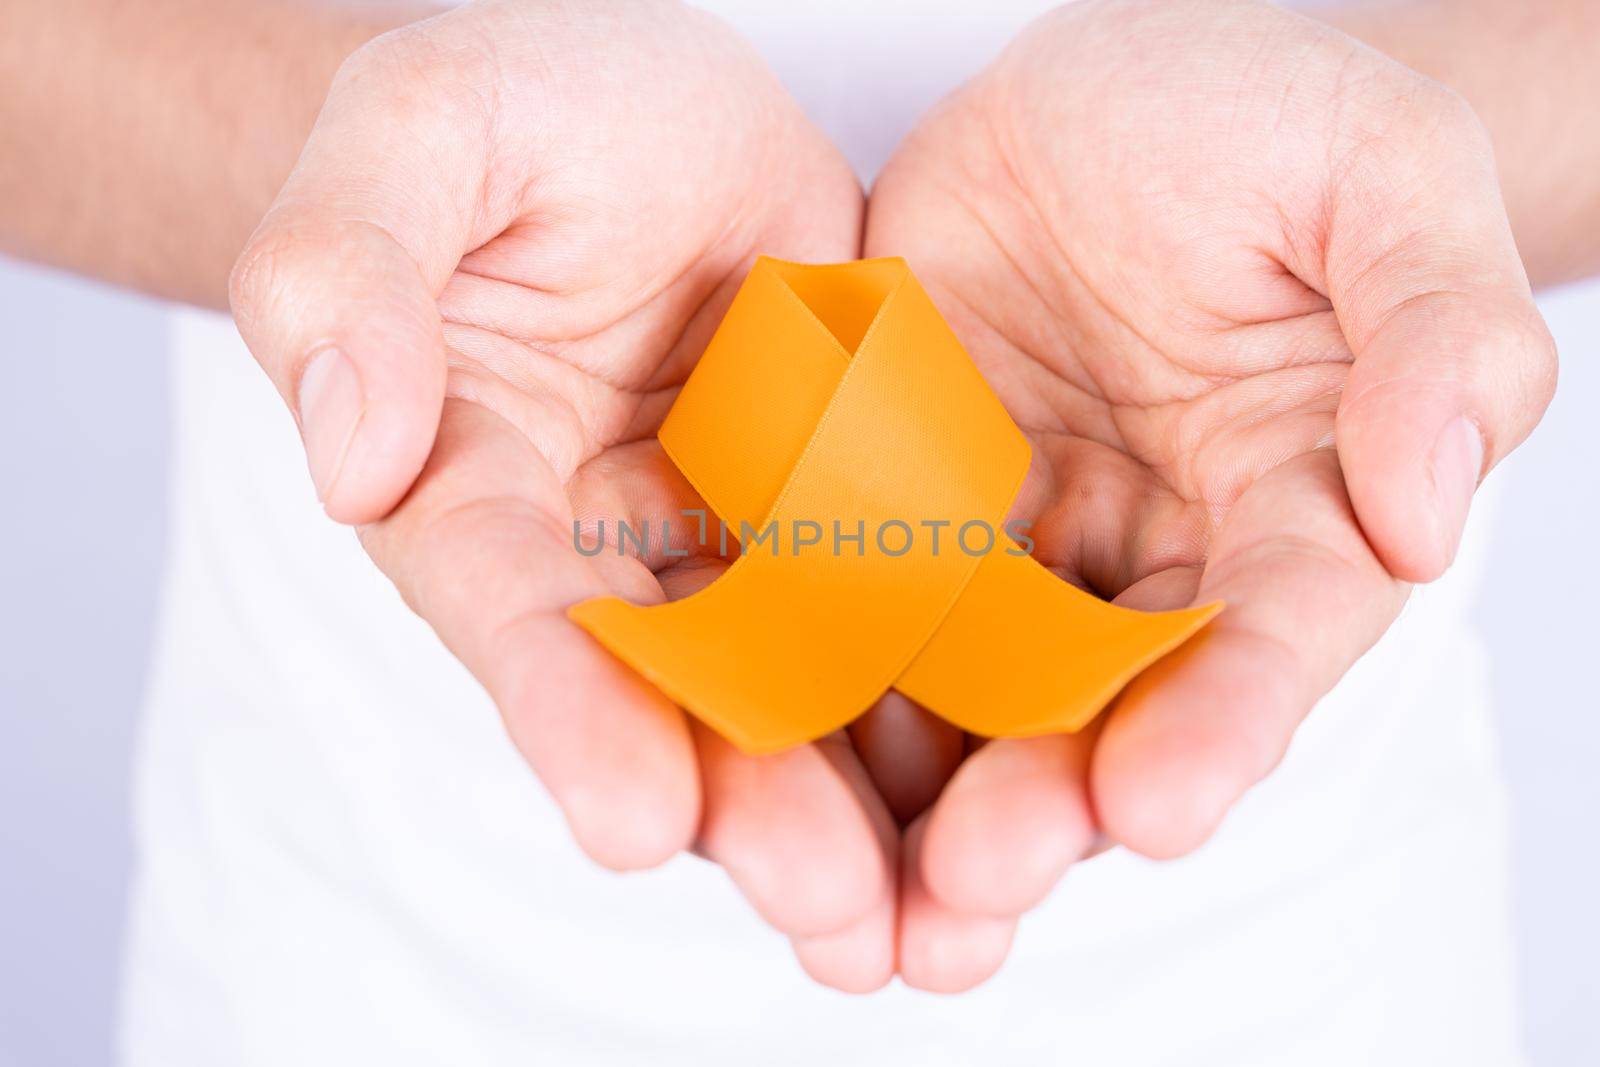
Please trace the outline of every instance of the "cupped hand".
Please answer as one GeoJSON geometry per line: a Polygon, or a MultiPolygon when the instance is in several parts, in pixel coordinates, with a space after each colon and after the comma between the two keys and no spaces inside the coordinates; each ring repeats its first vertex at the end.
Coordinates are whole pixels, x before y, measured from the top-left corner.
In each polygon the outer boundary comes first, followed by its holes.
{"type": "Polygon", "coordinates": [[[618,519],[653,529],[699,501],[662,454],[653,434],[756,253],[831,262],[857,255],[863,196],[850,170],[746,45],[716,21],[673,3],[478,2],[376,39],[342,67],[299,163],[235,269],[231,299],[243,336],[296,415],[320,498],[332,517],[358,525],[366,550],[492,695],[516,744],[564,810],[578,842],[599,862],[618,868],[649,866],[691,845],[723,865],[765,918],[791,937],[804,964],[821,980],[852,990],[880,985],[893,972],[893,824],[847,742],[837,738],[762,760],[748,759],[702,729],[565,619],[567,606],[603,593],[648,603],[696,589],[722,564],[704,553],[668,558],[657,536],[648,553],[583,555],[574,548],[574,519],[593,532],[603,518],[614,546],[618,519]]]}
{"type": "MultiPolygon", "coordinates": [[[[1031,521],[1037,556],[1065,578],[1126,605],[1154,610],[1223,599],[1229,606],[1203,635],[1141,676],[1090,735],[988,743],[962,763],[930,811],[910,827],[900,949],[902,971],[911,984],[953,990],[983,979],[1004,957],[1011,923],[1103,838],[1160,859],[1201,845],[1237,798],[1276,765],[1302,717],[1394,620],[1412,582],[1433,580],[1450,564],[1478,479],[1531,431],[1553,391],[1555,360],[1511,237],[1485,132],[1463,102],[1442,87],[1315,22],[1257,3],[1209,0],[1201,3],[1082,2],[1037,22],[986,72],[927,117],[885,169],[871,196],[865,254],[904,254],[1034,446],[1034,462],[1016,514],[1031,521]]],[[[929,752],[956,743],[912,722],[929,752]]],[[[869,765],[893,762],[866,744],[869,765]]]]}

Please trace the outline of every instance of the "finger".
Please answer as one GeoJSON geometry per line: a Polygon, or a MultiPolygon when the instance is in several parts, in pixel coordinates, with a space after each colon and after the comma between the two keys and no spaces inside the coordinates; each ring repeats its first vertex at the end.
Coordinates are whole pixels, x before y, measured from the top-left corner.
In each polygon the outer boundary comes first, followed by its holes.
{"type": "Polygon", "coordinates": [[[926,818],[920,873],[928,892],[943,905],[958,912],[1015,918],[1040,903],[1070,867],[1090,849],[1096,830],[1088,795],[1087,776],[1092,734],[992,740],[962,765],[926,818]]]}
{"type": "MultiPolygon", "coordinates": [[[[1071,866],[1107,847],[1095,820],[1088,789],[1088,766],[1099,728],[1096,724],[1078,735],[994,740],[972,754],[949,783],[927,819],[921,873],[931,894],[953,910],[999,916],[1018,916],[1041,903],[1071,866]]],[[[1172,567],[1146,577],[1115,598],[1119,605],[1144,610],[1166,610],[1192,603],[1200,575],[1197,568],[1172,567]]]]}
{"type": "Polygon", "coordinates": [[[821,983],[849,993],[868,993],[884,986],[895,973],[898,900],[899,831],[890,812],[849,743],[837,735],[819,741],[818,746],[853,789],[874,830],[888,877],[884,877],[876,902],[864,916],[837,932],[795,937],[792,942],[796,956],[808,974],[821,983]]]}
{"type": "Polygon", "coordinates": [[[895,973],[895,950],[897,915],[895,881],[889,880],[870,911],[851,925],[832,933],[793,937],[791,943],[797,959],[808,975],[820,984],[848,993],[863,994],[876,991],[888,983],[895,973]]]}
{"type": "MultiPolygon", "coordinates": [[[[695,850],[724,867],[761,916],[788,935],[800,964],[818,982],[847,992],[866,993],[883,986],[894,974],[897,891],[892,873],[897,867],[898,833],[895,822],[846,738],[838,734],[773,757],[746,757],[706,728],[694,726],[704,779],[704,818],[695,850]]],[[[668,600],[692,595],[716,578],[727,566],[724,560],[691,555],[655,574],[668,600]]],[[[623,478],[638,507],[621,509],[618,514],[660,514],[662,501],[650,501],[651,494],[666,494],[674,508],[686,503],[672,478],[623,478]]],[[[586,508],[613,491],[608,479],[597,479],[586,500],[586,508]]],[[[625,563],[604,553],[595,558],[605,572],[625,563]]],[[[649,552],[639,562],[650,565],[649,552]]]]}
{"type": "Polygon", "coordinates": [[[560,485],[538,452],[500,416],[460,400],[446,404],[436,445],[411,494],[388,518],[360,530],[365,547],[410,604],[485,687],[499,708],[513,741],[564,811],[579,844],[598,862],[619,869],[651,866],[690,844],[700,815],[697,762],[684,718],[674,706],[566,619],[564,610],[574,602],[613,591],[592,565],[571,545],[571,519],[560,485]]]}
{"type": "Polygon", "coordinates": [[[970,989],[992,976],[1006,959],[1015,930],[1017,919],[964,912],[953,909],[929,892],[921,874],[926,864],[922,855],[926,818],[915,821],[905,834],[902,857],[899,950],[899,968],[904,981],[913,988],[942,993],[956,993],[970,989]]]}
{"type": "Polygon", "coordinates": [[[489,238],[501,223],[479,210],[488,136],[485,113],[463,92],[434,94],[398,60],[409,31],[403,29],[361,49],[342,67],[300,160],[243,253],[230,282],[230,301],[243,338],[297,417],[314,483],[328,513],[340,521],[363,522],[380,518],[399,500],[421,469],[433,442],[445,389],[446,357],[436,299],[464,251],[489,238]]]}
{"type": "Polygon", "coordinates": [[[1253,484],[1235,504],[1214,538],[1195,602],[1225,601],[1228,607],[1196,638],[1140,675],[1121,696],[1098,740],[1090,771],[1091,797],[1101,826],[1113,840],[1154,858],[1172,858],[1194,849],[1210,835],[1231,805],[1279,762],[1294,731],[1312,706],[1395,619],[1408,588],[1391,577],[1363,538],[1343,488],[1336,457],[1321,450],[1286,463],[1253,484]]]}
{"type": "MultiPolygon", "coordinates": [[[[738,553],[738,540],[701,499],[654,438],[611,447],[580,467],[566,485],[579,538],[597,563],[624,556],[644,566],[633,570],[659,577],[668,599],[678,600],[702,589],[721,568],[697,581],[685,582],[673,576],[682,568],[693,563],[725,563],[738,553]]],[[[619,590],[619,594],[636,602],[654,602],[643,591],[619,590]]]]}
{"type": "Polygon", "coordinates": [[[761,917],[783,933],[804,938],[840,932],[866,917],[880,901],[891,878],[878,833],[858,791],[819,744],[805,745],[767,756],[747,756],[705,726],[695,723],[693,728],[700,759],[704,805],[697,849],[724,868],[761,917]]]}
{"type": "Polygon", "coordinates": [[[1453,560],[1474,491],[1482,475],[1530,434],[1552,397],[1557,372],[1554,344],[1537,311],[1501,202],[1489,143],[1476,119],[1458,103],[1443,126],[1443,144],[1406,145],[1404,159],[1381,157],[1347,171],[1351,176],[1335,189],[1327,253],[1327,288],[1355,358],[1335,423],[1337,446],[1353,505],[1368,538],[1391,573],[1410,582],[1436,579],[1453,560]],[[1424,173],[1417,173],[1417,158],[1443,160],[1424,173]]]}
{"type": "Polygon", "coordinates": [[[931,714],[893,690],[847,728],[853,745],[877,790],[900,826],[906,826],[933,803],[966,754],[964,732],[931,714]]]}

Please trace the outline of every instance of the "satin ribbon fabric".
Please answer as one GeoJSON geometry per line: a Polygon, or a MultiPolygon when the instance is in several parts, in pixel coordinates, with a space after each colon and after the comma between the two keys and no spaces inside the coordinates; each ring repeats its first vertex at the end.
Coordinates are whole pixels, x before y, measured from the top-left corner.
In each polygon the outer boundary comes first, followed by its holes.
{"type": "Polygon", "coordinates": [[[1029,465],[1030,447],[901,258],[832,265],[807,265],[758,259],[658,433],[665,451],[745,550],[719,580],[684,600],[644,608],[609,596],[577,604],[568,614],[619,658],[748,754],[768,753],[822,736],[856,719],[891,687],[964,730],[993,738],[1076,731],[1089,722],[1138,672],[1197,632],[1221,604],[1154,614],[1107,604],[1052,575],[1005,532],[1006,513],[1029,465]]]}

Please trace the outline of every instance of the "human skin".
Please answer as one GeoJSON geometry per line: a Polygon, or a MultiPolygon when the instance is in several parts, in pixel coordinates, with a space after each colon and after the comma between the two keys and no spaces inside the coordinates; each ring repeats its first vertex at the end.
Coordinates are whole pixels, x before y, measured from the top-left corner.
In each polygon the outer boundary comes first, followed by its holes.
{"type": "Polygon", "coordinates": [[[718,559],[583,557],[572,549],[573,518],[670,516],[698,502],[655,443],[654,431],[756,253],[833,262],[857,256],[864,197],[853,173],[745,42],[714,19],[673,3],[481,3],[404,25],[341,56],[315,51],[324,87],[315,93],[261,55],[254,31],[270,28],[284,54],[350,25],[370,37],[373,11],[283,4],[265,21],[249,6],[179,5],[142,50],[111,47],[137,26],[121,3],[79,7],[65,24],[24,11],[60,38],[68,101],[9,103],[32,154],[84,179],[64,190],[12,160],[6,164],[6,244],[41,259],[212,305],[230,294],[242,335],[298,419],[318,493],[331,517],[356,525],[367,552],[494,698],[512,739],[565,812],[577,840],[596,861],[620,869],[652,866],[689,847],[718,863],[821,981],[857,991],[877,987],[893,975],[894,824],[843,736],[756,761],[696,725],[564,617],[571,603],[606,593],[646,602],[688,592],[716,573],[718,559]],[[101,62],[143,94],[172,96],[151,118],[90,82],[101,62]],[[216,98],[241,93],[238,110],[215,117],[190,103],[205,57],[215,57],[216,98]],[[87,112],[105,124],[58,131],[51,124],[87,112]],[[251,149],[270,161],[240,180],[251,149]],[[115,179],[99,156],[110,152],[127,168],[115,179]],[[93,198],[117,224],[80,207],[93,198]],[[185,59],[181,72],[145,52],[185,59]]]}
{"type": "Polygon", "coordinates": [[[1502,190],[1519,249],[1535,286],[1581,278],[1600,269],[1600,130],[1592,103],[1600,98],[1600,65],[1593,61],[1600,42],[1600,6],[1586,0],[1545,0],[1539,3],[1507,3],[1502,0],[1365,0],[1355,3],[1309,9],[1316,16],[1457,91],[1470,104],[1493,138],[1502,190]]]}
{"type": "Polygon", "coordinates": [[[382,31],[437,13],[439,5],[411,0],[175,0],[156,6],[107,0],[56,0],[0,6],[0,250],[154,294],[211,307],[226,308],[228,271],[295,162],[341,60],[382,31]]]}
{"type": "MultiPolygon", "coordinates": [[[[1556,354],[1535,306],[1501,198],[1490,135],[1459,95],[1323,24],[1262,4],[1230,0],[1177,4],[1136,1],[1075,4],[1035,23],[990,69],[927,115],[887,165],[871,193],[865,254],[905,254],[1035,449],[1017,513],[1031,521],[1037,557],[1067,579],[1123,604],[1152,610],[1225,600],[1228,609],[1199,637],[1143,674],[1087,736],[993,741],[965,760],[911,831],[921,862],[902,879],[924,891],[903,907],[899,954],[906,981],[932,989],[964,989],[1000,964],[1010,920],[1040,901],[1071,865],[1109,842],[1158,858],[1178,857],[1205,842],[1237,798],[1276,766],[1299,722],[1397,616],[1411,583],[1436,579],[1451,562],[1477,481],[1533,429],[1555,387],[1556,354]]],[[[1591,270],[1600,242],[1572,243],[1537,204],[1540,179],[1516,174],[1528,253],[1545,278],[1591,270]]],[[[866,744],[862,755],[877,777],[903,780],[916,772],[866,744]]],[[[1593,187],[1555,202],[1573,216],[1600,205],[1593,187]]],[[[922,735],[953,730],[928,719],[922,735]]],[[[937,783],[948,763],[922,772],[937,783]]]]}
{"type": "MultiPolygon", "coordinates": [[[[611,560],[529,569],[570,549],[567,514],[663,518],[691,497],[648,438],[754,252],[830,261],[858,255],[859,192],[834,154],[723,28],[663,4],[628,5],[651,25],[604,24],[615,5],[482,4],[364,46],[344,67],[299,167],[242,260],[233,289],[243,331],[300,422],[321,496],[496,698],[512,734],[596,858],[619,868],[649,864],[688,844],[721,862],[820,980],[851,990],[880,985],[896,962],[914,986],[965,989],[999,965],[1016,919],[1101,833],[1158,856],[1189,848],[1271,758],[1311,700],[1382,627],[1409,578],[1428,578],[1447,563],[1460,522],[1403,510],[1427,497],[1384,487],[1387,447],[1371,446],[1378,487],[1353,508],[1326,439],[1341,424],[1333,378],[1350,376],[1341,296],[1323,308],[1300,272],[1242,271],[1243,292],[1319,344],[1320,361],[1279,369],[1306,390],[1306,411],[1274,413],[1258,432],[1255,410],[1182,398],[1212,433],[1181,437],[1163,463],[1134,457],[1083,376],[1129,340],[1118,324],[1173,330],[1162,309],[1194,305],[1211,265],[1157,254],[1184,219],[1140,214],[1169,154],[1122,183],[1115,147],[1192,133],[1156,122],[1177,104],[1217,118],[1247,99],[1285,98],[1284,68],[1350,47],[1299,19],[1249,4],[1093,4],[1049,21],[916,133],[877,187],[869,249],[908,255],[1043,456],[1020,506],[1054,534],[1044,553],[1065,575],[1144,607],[1179,602],[1219,574],[1219,555],[1337,541],[1327,585],[1290,550],[1275,561],[1324,605],[1343,595],[1380,610],[1330,620],[1326,662],[1285,664],[1282,638],[1303,621],[1224,583],[1234,627],[1140,681],[1095,749],[1090,738],[970,748],[893,695],[843,737],[772,760],[748,761],[691,723],[565,625],[560,609],[600,590],[646,600],[688,592],[714,575],[721,561],[611,560]],[[955,156],[973,197],[1004,224],[1020,209],[1112,218],[1124,227],[1092,246],[1102,271],[1115,251],[1155,297],[1109,317],[1064,297],[1012,339],[977,315],[1028,319],[1012,255],[1040,252],[1009,227],[988,245],[928,172],[955,156]],[[1029,114],[1006,119],[1031,131],[1050,181],[1017,191],[991,179],[997,162],[971,102],[1005,80],[1028,83],[1029,114]],[[1160,775],[1151,744],[1216,749],[1213,812],[1177,803],[1142,814],[1088,803],[1160,775]],[[1169,728],[1159,708],[1191,701],[1232,641],[1232,656],[1278,668],[1283,692],[1169,728]],[[1039,330],[1090,340],[1035,359],[1039,330]],[[351,364],[322,361],[309,405],[305,369],[332,346],[351,364]],[[1197,94],[1199,62],[1234,75],[1197,94]],[[1195,487],[1221,471],[1223,507],[1195,487]],[[1188,467],[1193,499],[1163,480],[1188,467]],[[1090,134],[1113,117],[1128,124],[1113,139],[1090,134]],[[929,239],[944,227],[962,263],[929,239]],[[1131,34],[1157,49],[1116,47],[1131,34]]],[[[423,12],[383,3],[173,3],[159,22],[106,2],[74,0],[8,9],[0,46],[0,123],[27,150],[0,154],[0,244],[19,253],[169,296],[217,306],[226,299],[226,270],[288,172],[340,60],[372,34],[423,12]]],[[[1479,64],[1428,63],[1446,10],[1420,6],[1396,21],[1351,11],[1349,25],[1424,68],[1459,78],[1500,144],[1561,147],[1502,153],[1500,170],[1523,251],[1536,278],[1582,274],[1594,255],[1570,234],[1596,210],[1595,132],[1546,102],[1594,79],[1584,60],[1582,3],[1473,39],[1479,64]],[[1516,32],[1539,44],[1545,60],[1516,79],[1502,74],[1516,32]]],[[[1373,169],[1393,199],[1419,167],[1464,162],[1464,184],[1431,208],[1477,212],[1454,264],[1526,302],[1486,189],[1482,130],[1432,83],[1379,62],[1373,82],[1412,121],[1450,125],[1373,169]]],[[[1486,467],[1532,423],[1546,378],[1511,374],[1490,381],[1486,467]]],[[[1271,375],[1272,319],[1251,319],[1230,358],[1253,357],[1241,379],[1271,375]]],[[[1168,390],[1215,376],[1170,359],[1162,345],[1143,367],[1168,390]]],[[[1317,185],[1317,175],[1277,173],[1253,175],[1264,204],[1317,185]]],[[[1163,441],[1160,393],[1116,404],[1163,441]]],[[[1463,367],[1430,359],[1404,379],[1432,394],[1463,367]]],[[[1250,145],[1198,145],[1190,162],[1234,166],[1250,145]]],[[[1216,357],[1220,346],[1176,330],[1189,363],[1216,357]]],[[[1048,248],[1029,266],[1048,279],[1064,274],[1048,248]]],[[[1219,216],[1247,235],[1254,202],[1219,216]]]]}
{"type": "Polygon", "coordinates": [[[660,422],[757,251],[803,260],[848,260],[857,252],[863,198],[853,173],[744,42],[712,18],[671,3],[477,3],[367,44],[343,64],[298,163],[234,268],[230,300],[243,337],[301,419],[313,475],[330,516],[358,524],[366,551],[496,700],[512,739],[566,813],[577,840],[595,860],[617,868],[648,867],[690,846],[719,863],[820,980],[856,991],[877,987],[893,974],[893,829],[887,812],[843,737],[754,760],[699,726],[565,617],[572,603],[607,594],[645,603],[685,594],[711,578],[722,561],[603,553],[587,558],[572,549],[573,520],[631,519],[634,527],[699,503],[654,438],[660,422]]]}

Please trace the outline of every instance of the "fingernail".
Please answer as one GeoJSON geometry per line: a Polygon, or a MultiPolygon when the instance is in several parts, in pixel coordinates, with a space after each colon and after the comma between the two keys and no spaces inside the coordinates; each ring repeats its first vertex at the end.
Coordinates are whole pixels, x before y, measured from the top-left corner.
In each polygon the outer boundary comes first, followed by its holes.
{"type": "Polygon", "coordinates": [[[337,480],[364,409],[364,400],[360,377],[351,361],[335,347],[319,351],[310,361],[301,375],[297,400],[301,432],[311,473],[319,499],[326,502],[337,480]]]}
{"type": "Polygon", "coordinates": [[[1458,416],[1447,425],[1436,442],[1432,458],[1432,472],[1443,541],[1451,559],[1455,555],[1481,470],[1484,451],[1483,441],[1475,425],[1466,416],[1458,416]]]}

